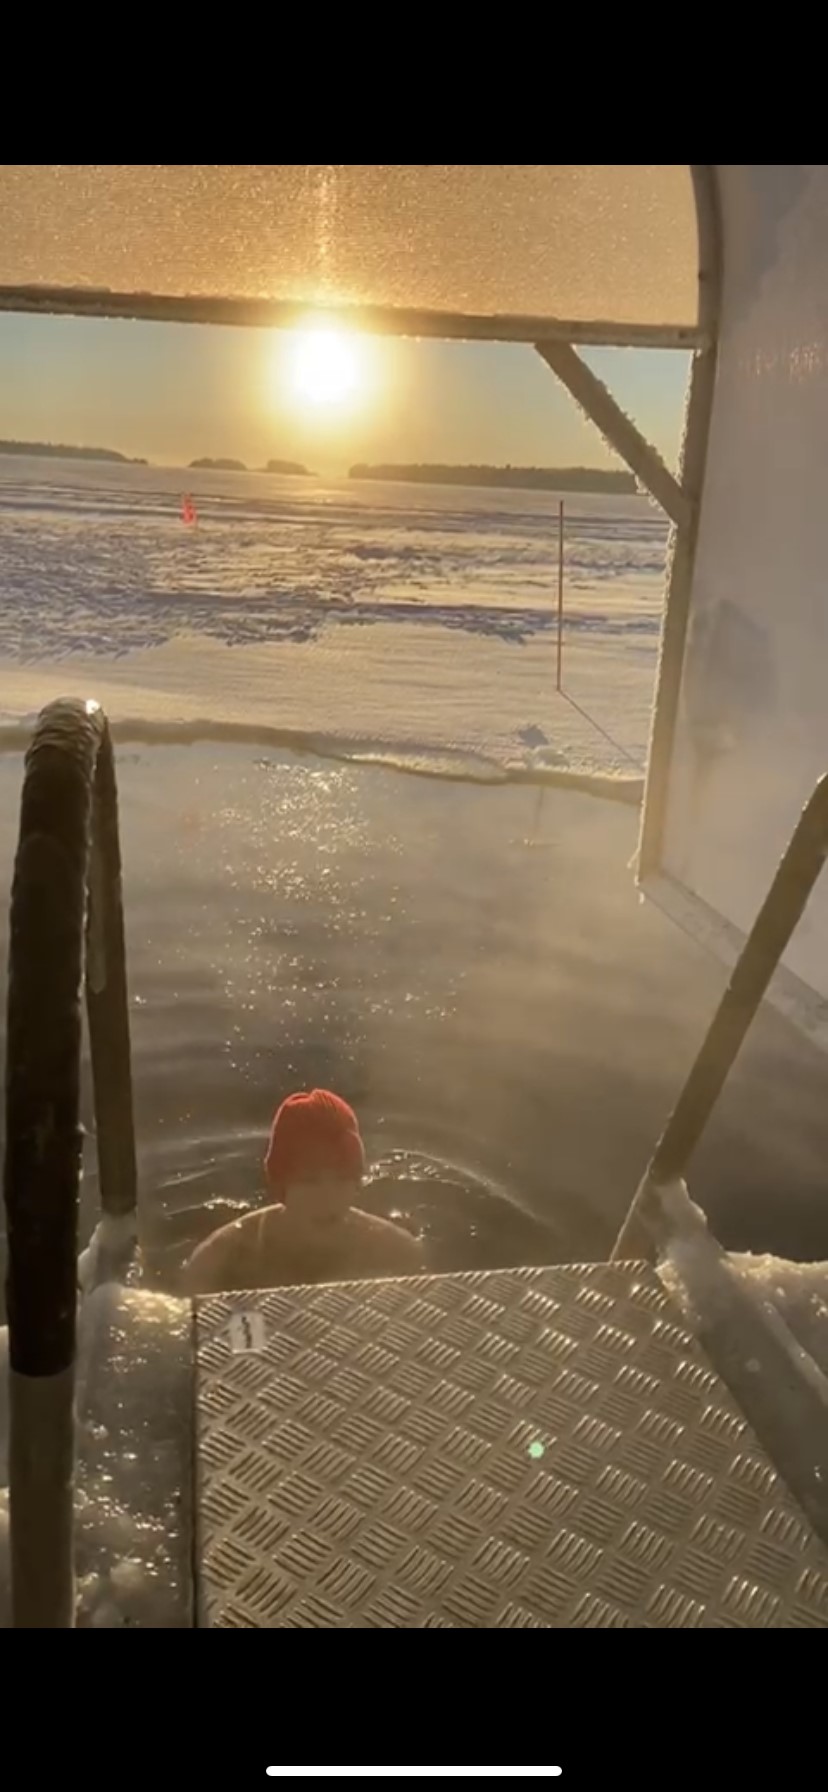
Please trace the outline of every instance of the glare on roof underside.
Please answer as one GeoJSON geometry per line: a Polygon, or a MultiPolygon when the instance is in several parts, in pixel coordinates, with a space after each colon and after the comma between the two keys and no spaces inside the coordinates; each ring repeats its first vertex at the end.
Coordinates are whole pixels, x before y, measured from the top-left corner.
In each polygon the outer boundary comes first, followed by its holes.
{"type": "Polygon", "coordinates": [[[510,315],[693,327],[698,313],[698,249],[695,204],[689,167],[678,165],[3,165],[0,169],[0,285],[108,289],[112,292],[325,304],[346,303],[491,317],[510,315]]]}

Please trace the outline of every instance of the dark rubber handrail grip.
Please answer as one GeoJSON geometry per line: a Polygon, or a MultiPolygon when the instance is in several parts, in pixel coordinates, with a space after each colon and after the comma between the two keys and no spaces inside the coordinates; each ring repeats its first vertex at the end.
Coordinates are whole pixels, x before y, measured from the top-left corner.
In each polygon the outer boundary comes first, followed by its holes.
{"type": "Polygon", "coordinates": [[[8,1231],[7,1302],[11,1369],[28,1376],[50,1376],[68,1368],[75,1356],[77,1231],[82,1142],[80,1118],[81,992],[86,960],[86,985],[102,1210],[124,1216],[135,1209],[137,1187],[116,781],[112,745],[106,717],[97,705],[62,699],[41,712],[26,756],[19,835],[11,899],[7,1024],[5,1197],[8,1231]]]}

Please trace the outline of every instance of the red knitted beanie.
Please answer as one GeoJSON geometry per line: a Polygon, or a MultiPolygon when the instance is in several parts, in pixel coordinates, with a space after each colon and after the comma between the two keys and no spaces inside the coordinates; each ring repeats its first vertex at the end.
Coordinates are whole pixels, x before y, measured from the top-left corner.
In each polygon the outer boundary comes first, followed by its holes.
{"type": "Polygon", "coordinates": [[[356,1115],[345,1101],[329,1091],[315,1089],[309,1093],[297,1093],[287,1098],[278,1109],[273,1122],[265,1163],[265,1171],[271,1192],[280,1200],[291,1183],[327,1175],[346,1180],[359,1180],[365,1169],[365,1156],[356,1115]]]}

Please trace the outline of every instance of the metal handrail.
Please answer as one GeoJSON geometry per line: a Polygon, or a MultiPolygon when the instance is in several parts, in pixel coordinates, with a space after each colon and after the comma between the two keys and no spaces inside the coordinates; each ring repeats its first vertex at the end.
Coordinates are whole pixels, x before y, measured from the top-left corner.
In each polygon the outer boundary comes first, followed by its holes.
{"type": "Polygon", "coordinates": [[[8,1233],[7,1292],[10,1376],[9,1472],[13,1625],[30,1629],[74,1626],[73,1526],[77,1235],[82,1143],[80,1118],[81,994],[85,976],[101,1195],[103,1214],[121,1218],[135,1211],[137,1186],[116,778],[107,717],[96,704],[61,700],[42,711],[26,754],[19,835],[11,898],[7,1023],[5,1197],[8,1233]]]}
{"type": "Polygon", "coordinates": [[[652,1255],[659,1234],[665,1227],[659,1192],[682,1177],[715,1107],[740,1048],[803,913],[828,856],[828,777],[826,773],[819,781],[802,812],[673,1111],[656,1146],[613,1249],[612,1260],[652,1255]]]}

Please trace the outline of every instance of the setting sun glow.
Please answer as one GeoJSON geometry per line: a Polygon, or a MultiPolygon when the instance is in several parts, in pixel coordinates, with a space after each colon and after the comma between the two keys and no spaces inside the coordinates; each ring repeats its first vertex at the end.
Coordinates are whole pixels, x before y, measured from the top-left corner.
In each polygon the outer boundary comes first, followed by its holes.
{"type": "Polygon", "coordinates": [[[320,327],[307,329],[297,333],[291,346],[290,359],[291,382],[296,397],[305,404],[316,406],[340,406],[352,403],[360,397],[365,380],[360,340],[339,329],[320,327]]]}

